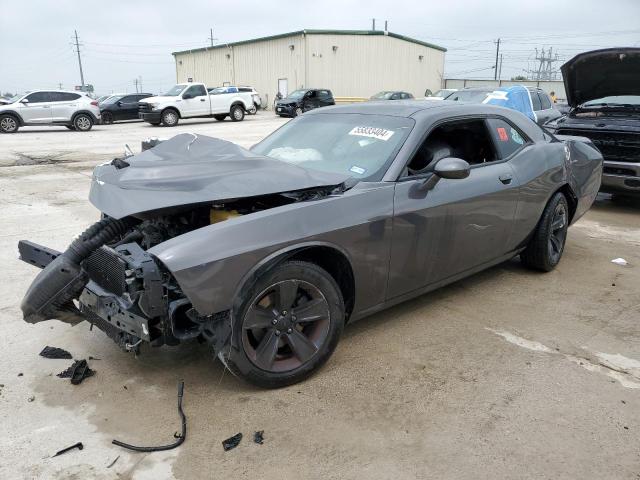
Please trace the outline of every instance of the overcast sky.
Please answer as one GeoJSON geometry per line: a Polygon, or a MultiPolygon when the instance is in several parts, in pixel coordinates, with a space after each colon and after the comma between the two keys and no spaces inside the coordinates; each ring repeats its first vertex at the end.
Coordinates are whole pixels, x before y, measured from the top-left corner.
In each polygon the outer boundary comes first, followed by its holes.
{"type": "Polygon", "coordinates": [[[492,78],[495,58],[495,39],[501,37],[503,57],[502,78],[509,78],[533,67],[534,49],[553,46],[563,61],[581,51],[617,46],[640,46],[640,0],[540,0],[526,1],[486,0],[406,1],[302,0],[170,1],[136,1],[0,0],[0,92],[12,92],[40,88],[58,88],[59,83],[68,90],[80,84],[77,58],[71,43],[76,28],[80,39],[85,82],[94,85],[97,93],[135,91],[134,78],[141,78],[143,91],[157,92],[168,89],[175,80],[175,69],[171,52],[208,45],[209,29],[214,28],[215,43],[224,43],[303,29],[371,29],[371,18],[376,18],[379,30],[388,19],[390,31],[439,44],[449,49],[446,55],[445,77],[470,78],[492,78]]]}

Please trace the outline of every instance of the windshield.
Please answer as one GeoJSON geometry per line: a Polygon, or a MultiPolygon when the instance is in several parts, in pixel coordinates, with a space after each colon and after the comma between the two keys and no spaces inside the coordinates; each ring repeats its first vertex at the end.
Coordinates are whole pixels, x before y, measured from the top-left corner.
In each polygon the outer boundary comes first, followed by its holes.
{"type": "Polygon", "coordinates": [[[482,103],[491,92],[492,91],[476,90],[462,90],[460,91],[454,92],[450,95],[446,97],[446,100],[455,101],[474,103],[482,103]]]}
{"type": "Polygon", "coordinates": [[[21,94],[17,94],[10,98],[9,101],[10,103],[14,103],[16,102],[25,95],[27,94],[25,93],[19,93],[21,94]]]}
{"type": "Polygon", "coordinates": [[[178,84],[173,87],[167,92],[163,95],[166,96],[177,96],[185,89],[186,85],[182,84],[178,84]]]}
{"type": "Polygon", "coordinates": [[[286,98],[288,98],[296,100],[301,99],[307,91],[308,90],[296,90],[288,95],[286,98]]]}
{"type": "Polygon", "coordinates": [[[610,96],[592,100],[588,101],[581,105],[581,107],[609,106],[640,106],[640,96],[626,95],[620,96],[610,96]]]}
{"type": "Polygon", "coordinates": [[[444,98],[454,92],[454,90],[452,90],[440,89],[442,90],[438,90],[435,94],[432,95],[435,97],[444,98]]]}
{"type": "Polygon", "coordinates": [[[286,124],[254,147],[253,152],[307,168],[328,172],[347,174],[355,178],[379,181],[409,134],[415,122],[409,118],[378,115],[344,114],[317,114],[300,117],[286,124]]]}
{"type": "Polygon", "coordinates": [[[392,96],[394,92],[386,91],[382,91],[372,96],[371,99],[388,99],[392,96]]]}

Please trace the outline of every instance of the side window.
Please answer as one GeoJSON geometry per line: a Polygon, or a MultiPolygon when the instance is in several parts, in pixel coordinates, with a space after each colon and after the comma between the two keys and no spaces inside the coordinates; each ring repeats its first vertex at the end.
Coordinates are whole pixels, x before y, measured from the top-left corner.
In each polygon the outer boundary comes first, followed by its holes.
{"type": "Polygon", "coordinates": [[[447,157],[457,157],[465,160],[471,165],[479,165],[498,160],[484,119],[473,119],[461,121],[448,122],[435,128],[428,136],[416,153],[408,165],[408,175],[419,175],[430,172],[438,161],[447,157]]]}
{"type": "Polygon", "coordinates": [[[50,94],[55,95],[56,100],[52,100],[55,101],[73,101],[78,99],[82,96],[79,94],[72,93],[66,92],[54,92],[56,93],[51,92],[50,94]]]}
{"type": "Polygon", "coordinates": [[[192,85],[187,91],[188,93],[192,95],[197,96],[207,95],[207,91],[203,85],[192,85]]]}
{"type": "Polygon", "coordinates": [[[132,95],[128,95],[130,96],[125,96],[120,99],[119,102],[122,102],[122,104],[126,104],[133,103],[137,101],[137,97],[132,95]]]}
{"type": "Polygon", "coordinates": [[[397,92],[396,92],[392,94],[390,98],[392,100],[397,100],[401,98],[401,94],[397,92]]]}
{"type": "Polygon", "coordinates": [[[540,99],[536,91],[529,91],[532,102],[533,108],[534,111],[538,111],[542,109],[540,99]]]}
{"type": "Polygon", "coordinates": [[[496,148],[499,158],[504,159],[508,157],[524,146],[527,142],[524,135],[520,131],[504,120],[495,118],[492,118],[487,120],[488,127],[496,148]]]}
{"type": "Polygon", "coordinates": [[[316,98],[318,93],[317,91],[313,90],[307,93],[308,98],[316,98]]]}
{"type": "Polygon", "coordinates": [[[551,101],[549,97],[546,93],[542,92],[538,92],[541,102],[542,109],[550,109],[552,108],[551,101]]]}
{"type": "Polygon", "coordinates": [[[50,93],[48,92],[36,92],[27,96],[26,98],[29,102],[30,103],[40,103],[47,102],[51,101],[50,93]]]}

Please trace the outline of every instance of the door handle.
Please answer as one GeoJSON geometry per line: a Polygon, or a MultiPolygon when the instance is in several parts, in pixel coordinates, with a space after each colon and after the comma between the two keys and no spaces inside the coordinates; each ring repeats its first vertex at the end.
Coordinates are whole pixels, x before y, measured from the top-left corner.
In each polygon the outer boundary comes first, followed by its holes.
{"type": "Polygon", "coordinates": [[[504,184],[507,185],[511,183],[512,179],[513,178],[511,174],[503,174],[499,176],[499,180],[504,184]]]}
{"type": "Polygon", "coordinates": [[[203,102],[206,100],[203,98],[201,98],[200,101],[203,102]]]}

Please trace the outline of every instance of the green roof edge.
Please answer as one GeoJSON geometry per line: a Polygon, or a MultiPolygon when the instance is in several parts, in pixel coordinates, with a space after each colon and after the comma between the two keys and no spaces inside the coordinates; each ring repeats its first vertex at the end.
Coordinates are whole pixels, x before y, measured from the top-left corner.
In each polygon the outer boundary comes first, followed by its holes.
{"type": "Polygon", "coordinates": [[[337,35],[380,35],[387,36],[445,52],[448,50],[441,46],[419,40],[406,36],[387,31],[377,30],[344,30],[313,29],[309,30],[302,30],[251,39],[222,44],[211,46],[172,52],[173,55],[197,52],[248,44],[253,43],[290,37],[298,35],[307,34],[326,35],[330,34],[337,35]]]}

